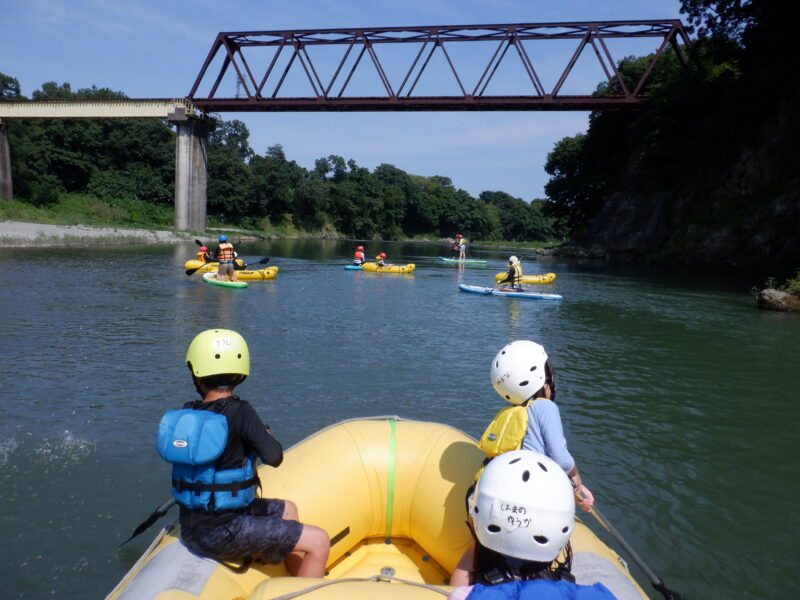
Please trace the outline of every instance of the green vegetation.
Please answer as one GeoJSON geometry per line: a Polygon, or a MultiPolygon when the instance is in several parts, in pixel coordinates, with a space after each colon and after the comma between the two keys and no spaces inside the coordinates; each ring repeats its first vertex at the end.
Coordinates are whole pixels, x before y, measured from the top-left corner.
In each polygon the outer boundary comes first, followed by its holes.
{"type": "MultiPolygon", "coordinates": [[[[318,159],[310,171],[288,158],[279,143],[269,147],[265,154],[258,155],[249,147],[249,132],[242,121],[220,122],[208,139],[208,225],[221,225],[277,235],[340,235],[361,239],[410,239],[450,237],[460,233],[471,239],[549,242],[564,230],[561,221],[548,213],[548,204],[540,200],[527,202],[499,191],[484,191],[476,199],[443,176],[425,177],[409,174],[389,164],[382,164],[371,171],[336,154],[318,159]]],[[[9,130],[16,201],[0,209],[0,217],[69,224],[76,223],[163,228],[172,224],[174,161],[174,133],[169,123],[155,120],[31,120],[10,122],[9,130]]],[[[47,83],[32,95],[34,99],[125,98],[124,93],[95,88],[72,91],[69,84],[47,83]]],[[[0,73],[0,101],[23,99],[17,80],[0,73]]]]}
{"type": "MultiPolygon", "coordinates": [[[[559,140],[548,157],[545,170],[552,176],[545,189],[551,204],[549,213],[567,223],[574,239],[602,241],[607,228],[615,223],[617,235],[636,237],[652,214],[647,199],[658,197],[664,202],[656,243],[643,244],[651,258],[681,259],[695,264],[713,250],[719,263],[734,255],[741,260],[760,253],[765,262],[776,256],[785,262],[796,245],[797,220],[792,218],[798,205],[796,143],[800,122],[795,106],[800,102],[799,69],[790,4],[766,0],[681,0],[682,10],[696,36],[691,46],[689,67],[681,67],[673,51],[666,53],[653,70],[645,91],[652,100],[640,111],[610,111],[591,114],[588,132],[559,140]],[[624,199],[633,198],[638,205],[624,209],[644,216],[625,230],[619,223],[624,199]],[[725,241],[712,248],[707,241],[715,236],[725,241]],[[620,193],[620,202],[613,201],[613,193],[620,193]]],[[[625,80],[632,82],[643,72],[649,57],[627,57],[618,66],[625,80]]],[[[598,86],[598,95],[616,91],[605,84],[598,86]]]]}
{"type": "Polygon", "coordinates": [[[760,291],[764,289],[775,289],[789,294],[796,297],[800,298],[800,268],[798,268],[795,277],[786,279],[781,285],[774,277],[769,277],[761,288],[754,287],[750,290],[752,295],[757,296],[760,291]]]}
{"type": "Polygon", "coordinates": [[[172,206],[161,204],[157,205],[136,199],[114,199],[102,200],[87,194],[64,193],[59,195],[55,201],[44,205],[36,205],[16,199],[8,202],[0,202],[0,220],[5,220],[65,225],[111,226],[120,228],[167,229],[171,228],[174,220],[172,206]]]}

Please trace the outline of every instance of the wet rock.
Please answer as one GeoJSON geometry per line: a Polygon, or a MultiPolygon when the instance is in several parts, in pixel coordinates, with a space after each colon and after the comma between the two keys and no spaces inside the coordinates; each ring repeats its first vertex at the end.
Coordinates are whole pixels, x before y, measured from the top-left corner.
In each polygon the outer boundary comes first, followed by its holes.
{"type": "Polygon", "coordinates": [[[758,293],[757,300],[758,307],[762,309],[782,311],[800,311],[800,297],[795,296],[779,290],[769,288],[763,290],[758,293]]]}

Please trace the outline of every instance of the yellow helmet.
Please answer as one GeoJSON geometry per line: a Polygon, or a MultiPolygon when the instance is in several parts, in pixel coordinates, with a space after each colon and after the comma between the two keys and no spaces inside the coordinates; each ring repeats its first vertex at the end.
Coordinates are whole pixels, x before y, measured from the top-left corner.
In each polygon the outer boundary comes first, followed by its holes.
{"type": "Polygon", "coordinates": [[[250,367],[250,360],[248,347],[243,337],[235,331],[223,329],[213,329],[201,332],[193,339],[188,348],[186,356],[186,361],[194,375],[199,378],[224,374],[237,374],[245,376],[249,375],[250,367]]]}

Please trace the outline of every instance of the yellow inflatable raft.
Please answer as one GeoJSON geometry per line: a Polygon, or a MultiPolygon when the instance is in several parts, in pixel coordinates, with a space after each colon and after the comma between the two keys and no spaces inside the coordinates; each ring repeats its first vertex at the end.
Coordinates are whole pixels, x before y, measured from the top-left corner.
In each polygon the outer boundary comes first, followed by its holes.
{"type": "MultiPolygon", "coordinates": [[[[254,270],[236,270],[237,279],[243,281],[257,281],[275,278],[279,270],[278,266],[271,266],[262,269],[254,270]]],[[[191,260],[184,263],[187,270],[201,267],[194,273],[199,273],[216,272],[219,263],[208,263],[204,265],[201,261],[191,260]]],[[[242,263],[237,258],[237,262],[242,263]]]]}
{"type": "MultiPolygon", "coordinates": [[[[206,262],[192,258],[184,263],[184,270],[197,269],[196,272],[201,274],[207,272],[217,271],[219,264],[218,262],[206,262]]],[[[243,259],[236,259],[235,262],[239,268],[245,265],[243,259]]]]}
{"type": "MultiPolygon", "coordinates": [[[[545,284],[552,283],[556,277],[556,273],[545,273],[547,274],[533,275],[523,275],[521,279],[521,283],[536,284],[545,284]]],[[[507,276],[507,272],[504,272],[495,274],[495,280],[499,282],[502,279],[507,276]]]]}
{"type": "Polygon", "coordinates": [[[411,273],[415,268],[415,264],[397,265],[388,265],[384,267],[380,267],[375,263],[368,263],[362,263],[362,270],[368,272],[391,273],[411,273]]]}
{"type": "MultiPolygon", "coordinates": [[[[279,469],[262,466],[259,470],[265,496],[288,498],[297,504],[301,521],[323,527],[331,536],[331,551],[325,579],[289,577],[283,565],[255,565],[239,574],[213,560],[194,555],[181,544],[179,527],[173,524],[164,529],[106,600],[266,600],[275,598],[401,600],[443,599],[453,589],[447,585],[449,576],[472,537],[465,523],[465,493],[484,457],[475,440],[448,425],[404,420],[397,417],[379,417],[340,422],[315,434],[290,449],[279,469]]],[[[648,598],[628,572],[624,562],[579,521],[572,536],[573,570],[579,584],[604,583],[619,600],[640,600],[648,598]]]]}

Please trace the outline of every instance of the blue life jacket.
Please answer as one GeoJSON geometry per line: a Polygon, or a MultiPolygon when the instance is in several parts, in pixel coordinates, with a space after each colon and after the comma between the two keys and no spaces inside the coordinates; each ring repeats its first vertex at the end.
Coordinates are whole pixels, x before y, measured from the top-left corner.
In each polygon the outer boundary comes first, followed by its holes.
{"type": "Polygon", "coordinates": [[[491,586],[476,583],[466,600],[592,600],[616,600],[615,596],[601,583],[597,583],[591,586],[580,585],[566,581],[540,580],[513,581],[491,586]]]}
{"type": "Polygon", "coordinates": [[[206,410],[182,409],[168,411],[160,421],[156,443],[158,453],[167,461],[173,464],[172,479],[172,493],[178,503],[187,508],[219,511],[246,507],[254,500],[259,480],[254,471],[255,455],[248,456],[241,467],[217,471],[214,464],[224,451],[227,443],[228,431],[227,419],[223,415],[206,410]]]}

